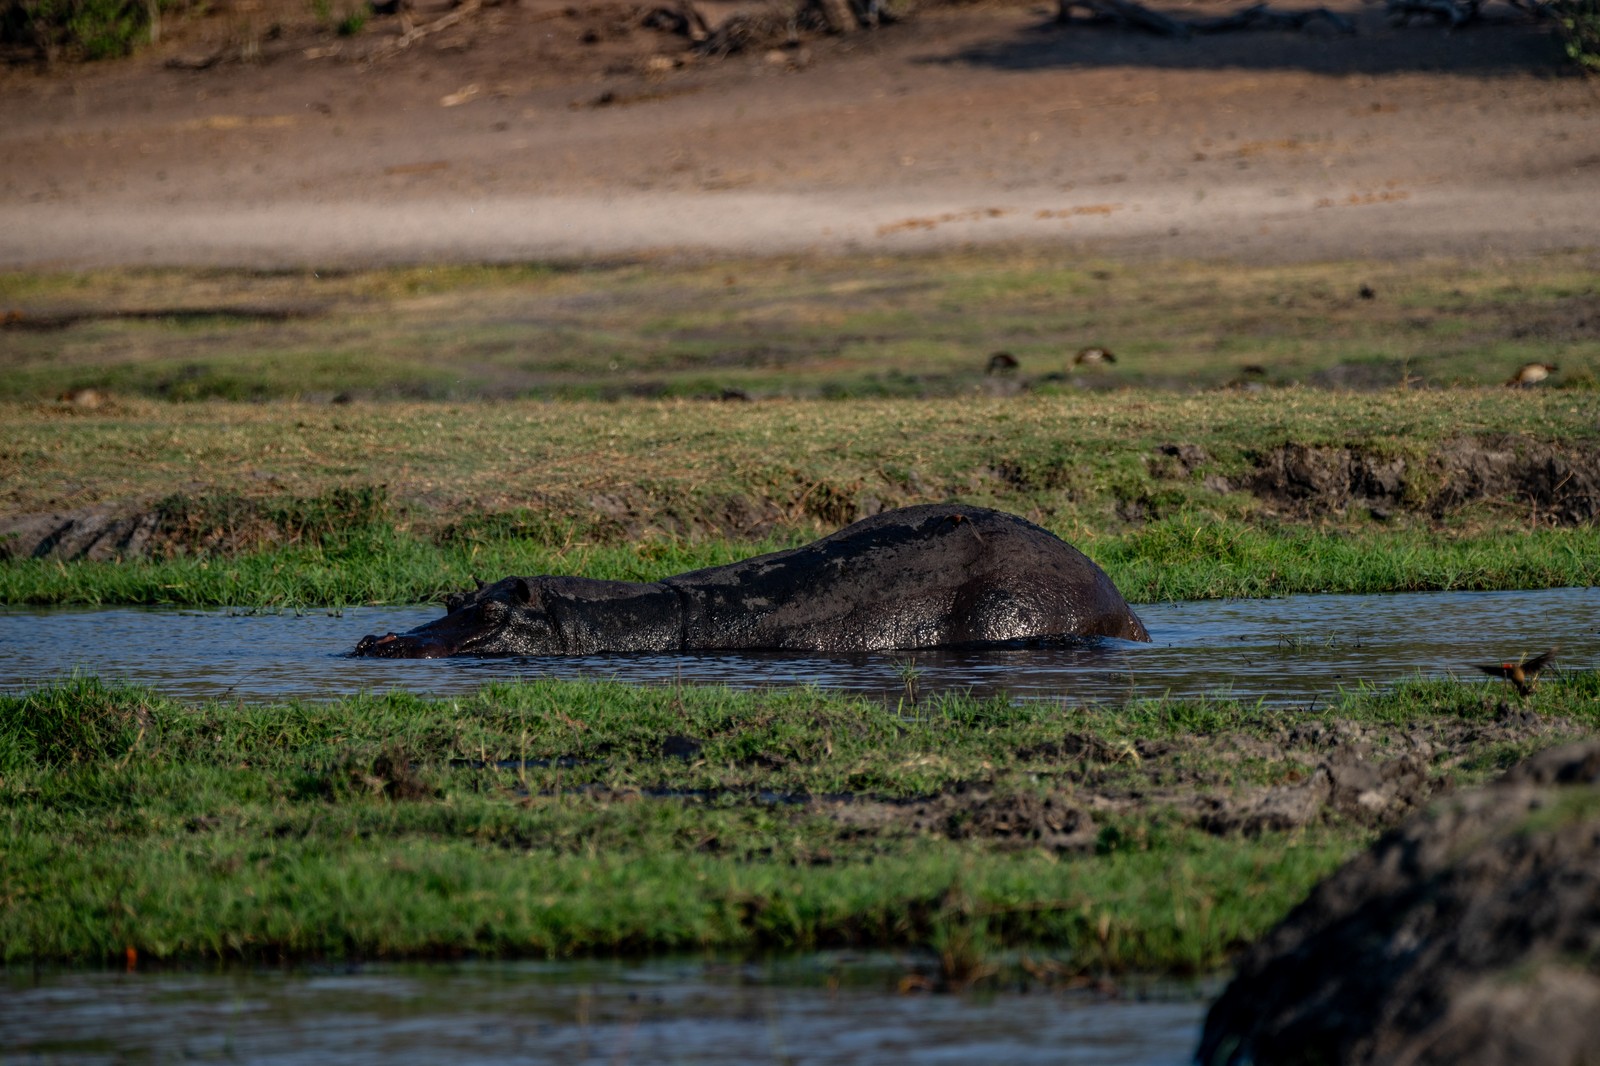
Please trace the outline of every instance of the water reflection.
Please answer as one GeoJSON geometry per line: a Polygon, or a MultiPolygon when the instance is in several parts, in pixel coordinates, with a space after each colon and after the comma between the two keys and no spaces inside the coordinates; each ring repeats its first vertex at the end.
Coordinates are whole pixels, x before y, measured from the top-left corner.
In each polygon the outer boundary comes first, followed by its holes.
{"type": "Polygon", "coordinates": [[[100,1063],[190,1061],[380,1064],[439,1063],[602,1064],[764,1064],[1042,1063],[1108,1066],[1175,1066],[1186,1061],[1197,1040],[1204,1005],[1192,989],[1147,999],[1106,1000],[1085,993],[992,991],[954,996],[896,995],[893,979],[904,967],[860,963],[823,953],[782,963],[712,964],[697,962],[470,963],[453,965],[363,967],[344,972],[252,972],[141,974],[80,973],[7,975],[0,985],[0,1034],[8,1063],[100,1063]]]}
{"type": "Polygon", "coordinates": [[[1150,646],[1111,640],[1052,645],[834,657],[763,654],[646,655],[434,661],[356,660],[342,657],[364,633],[406,630],[438,615],[438,608],[378,609],[255,615],[223,611],[129,609],[0,611],[0,690],[16,691],[78,671],[138,682],[182,698],[325,698],[362,690],[402,689],[432,696],[463,693],[489,681],[538,676],[614,678],[643,683],[717,683],[745,687],[804,684],[897,698],[913,683],[921,696],[948,690],[1101,703],[1141,697],[1223,694],[1290,704],[1326,698],[1340,689],[1418,675],[1477,677],[1470,664],[1536,653],[1560,643],[1559,666],[1592,668],[1600,663],[1600,588],[1513,592],[1416,593],[1366,596],[1331,595],[1147,605],[1138,608],[1155,639],[1150,646]]]}

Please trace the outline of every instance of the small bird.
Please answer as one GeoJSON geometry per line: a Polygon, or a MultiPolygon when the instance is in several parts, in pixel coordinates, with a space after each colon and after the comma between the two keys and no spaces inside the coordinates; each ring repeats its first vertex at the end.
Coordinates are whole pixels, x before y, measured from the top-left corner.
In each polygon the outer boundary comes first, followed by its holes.
{"type": "Polygon", "coordinates": [[[58,402],[70,406],[88,410],[98,409],[104,402],[102,394],[96,389],[92,387],[78,387],[67,390],[58,396],[58,402]]]}
{"type": "Polygon", "coordinates": [[[1108,349],[1097,346],[1092,346],[1081,349],[1074,358],[1074,366],[1093,365],[1104,363],[1109,364],[1117,362],[1114,354],[1108,349]]]}
{"type": "Polygon", "coordinates": [[[1534,385],[1544,380],[1559,369],[1558,365],[1539,362],[1528,362],[1519,368],[1505,383],[1505,387],[1522,387],[1534,385]]]}
{"type": "Polygon", "coordinates": [[[1358,296],[1364,300],[1373,300],[1376,296],[1376,292],[1369,284],[1363,283],[1358,290],[1358,296]]]}
{"type": "Polygon", "coordinates": [[[985,372],[990,375],[1011,373],[1017,370],[1019,366],[1019,362],[1016,357],[1007,351],[998,351],[990,355],[985,372]]]}
{"type": "Polygon", "coordinates": [[[1476,665],[1476,669],[1490,675],[1509,681],[1516,689],[1520,696],[1526,696],[1531,693],[1538,675],[1553,659],[1556,649],[1553,649],[1531,659],[1525,659],[1516,663],[1504,663],[1496,665],[1476,665]]]}

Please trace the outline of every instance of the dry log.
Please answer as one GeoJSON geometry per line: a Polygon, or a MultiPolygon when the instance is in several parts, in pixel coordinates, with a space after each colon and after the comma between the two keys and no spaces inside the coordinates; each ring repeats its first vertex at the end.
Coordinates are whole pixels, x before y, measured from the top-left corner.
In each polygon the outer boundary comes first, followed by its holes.
{"type": "Polygon", "coordinates": [[[477,12],[482,7],[482,0],[463,0],[459,7],[438,19],[420,26],[412,24],[409,6],[401,6],[400,13],[403,30],[402,34],[368,57],[369,62],[381,59],[405,49],[422,38],[455,25],[477,12]]]}

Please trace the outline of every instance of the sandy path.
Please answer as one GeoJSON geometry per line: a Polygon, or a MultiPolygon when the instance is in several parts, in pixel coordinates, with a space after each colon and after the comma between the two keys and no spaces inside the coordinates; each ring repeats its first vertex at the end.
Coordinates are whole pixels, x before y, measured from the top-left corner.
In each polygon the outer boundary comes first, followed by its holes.
{"type": "MultiPolygon", "coordinates": [[[[53,77],[10,75],[0,86],[13,121],[0,130],[0,267],[150,264],[274,267],[442,260],[583,259],[669,252],[722,253],[896,251],[981,242],[1060,241],[1092,253],[1281,259],[1432,254],[1503,255],[1600,244],[1600,92],[1562,70],[1548,36],[1528,28],[1498,25],[1448,37],[1432,29],[1391,30],[1368,12],[1358,38],[1256,33],[1181,42],[1153,41],[1110,30],[1050,28],[1036,11],[982,9],[937,14],[885,33],[817,44],[800,71],[751,55],[661,76],[558,71],[527,77],[512,23],[484,28],[476,45],[371,67],[287,56],[269,64],[192,73],[162,69],[159,54],[53,77]],[[591,107],[608,90],[617,104],[591,107]]],[[[661,47],[653,37],[635,41],[636,52],[661,47]]]]}

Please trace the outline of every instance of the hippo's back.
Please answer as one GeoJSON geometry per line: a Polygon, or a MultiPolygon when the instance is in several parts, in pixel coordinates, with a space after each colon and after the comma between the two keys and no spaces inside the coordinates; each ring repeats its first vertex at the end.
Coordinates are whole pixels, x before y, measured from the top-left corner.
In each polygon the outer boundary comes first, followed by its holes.
{"type": "Polygon", "coordinates": [[[908,507],[872,516],[809,545],[666,580],[684,596],[687,644],[701,648],[764,648],[842,651],[914,648],[1051,637],[1107,636],[1148,641],[1148,632],[1109,579],[1091,560],[1050,532],[1019,517],[994,510],[954,504],[908,507]]]}

